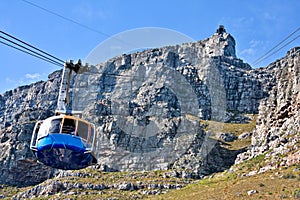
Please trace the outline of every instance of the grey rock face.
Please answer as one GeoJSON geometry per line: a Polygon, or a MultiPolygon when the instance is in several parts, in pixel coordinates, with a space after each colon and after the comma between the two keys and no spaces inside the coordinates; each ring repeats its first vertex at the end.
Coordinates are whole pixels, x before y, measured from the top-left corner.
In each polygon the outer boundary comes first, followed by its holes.
{"type": "MultiPolygon", "coordinates": [[[[219,166],[226,158],[226,152],[218,146],[214,147],[216,142],[207,144],[213,146],[207,148],[206,153],[201,147],[208,136],[199,126],[197,121],[190,122],[186,115],[190,115],[204,119],[210,119],[222,121],[229,121],[236,120],[240,122],[246,122],[241,118],[232,113],[257,113],[260,100],[268,94],[269,88],[264,83],[272,76],[266,71],[252,70],[250,66],[239,59],[235,58],[235,42],[231,35],[224,32],[215,34],[210,38],[199,42],[148,50],[142,52],[119,56],[95,67],[91,71],[92,75],[77,76],[77,83],[83,83],[88,82],[89,93],[81,92],[80,97],[84,108],[87,102],[92,102],[86,107],[84,117],[91,120],[98,126],[98,154],[99,162],[117,170],[139,170],[168,169],[175,161],[178,168],[189,165],[179,159],[185,157],[191,168],[197,168],[195,176],[200,176],[202,166],[214,163],[219,163],[214,168],[220,170],[225,168],[219,166]],[[218,158],[212,158],[207,162],[202,162],[207,155],[218,158]],[[215,153],[210,154],[213,148],[215,153]],[[216,153],[221,150],[224,153],[216,153]],[[229,119],[225,117],[231,115],[229,119]]],[[[228,160],[232,163],[235,153],[228,160]]]]}
{"type": "Polygon", "coordinates": [[[232,142],[238,138],[237,136],[231,133],[219,133],[217,136],[218,138],[226,142],[232,142]]]}
{"type": "Polygon", "coordinates": [[[259,106],[259,115],[256,129],[253,134],[252,139],[252,149],[238,156],[237,162],[254,157],[258,155],[266,153],[266,158],[268,158],[270,162],[269,164],[273,166],[280,161],[280,165],[287,166],[299,162],[299,157],[300,153],[298,144],[300,140],[299,132],[300,124],[300,85],[299,81],[300,73],[300,48],[297,47],[290,50],[285,57],[269,65],[266,70],[268,70],[274,74],[274,84],[268,98],[264,99],[259,106]],[[285,158],[281,159],[283,155],[285,158]]]}
{"type": "Polygon", "coordinates": [[[36,121],[43,119],[52,115],[55,108],[56,103],[60,72],[55,72],[49,76],[49,80],[46,82],[40,82],[27,86],[20,87],[14,90],[7,92],[0,96],[0,144],[1,151],[0,154],[0,183],[9,184],[20,185],[22,186],[35,184],[53,176],[54,170],[34,162],[34,156],[29,148],[32,132],[36,121]]]}
{"type": "Polygon", "coordinates": [[[243,133],[237,137],[242,140],[243,140],[248,138],[253,135],[252,134],[251,132],[246,132],[244,133],[243,133]]]}

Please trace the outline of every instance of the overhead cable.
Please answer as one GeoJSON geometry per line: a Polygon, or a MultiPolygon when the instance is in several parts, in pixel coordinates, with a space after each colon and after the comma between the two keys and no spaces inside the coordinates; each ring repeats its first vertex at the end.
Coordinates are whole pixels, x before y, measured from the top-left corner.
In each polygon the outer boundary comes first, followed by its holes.
{"type": "MultiPolygon", "coordinates": [[[[91,27],[78,22],[79,21],[72,20],[74,19],[69,18],[57,13],[46,8],[31,2],[27,0],[21,0],[24,2],[30,5],[40,9],[58,17],[64,20],[75,24],[81,27],[91,31],[107,37],[111,37],[112,36],[108,34],[91,27]]],[[[118,41],[124,44],[135,47],[138,46],[117,38],[115,36],[113,39],[118,41]]]]}
{"type": "MultiPolygon", "coordinates": [[[[57,65],[61,65],[62,63],[62,66],[64,62],[63,61],[61,62],[62,61],[57,61],[47,55],[50,55],[51,54],[43,55],[43,54],[47,52],[41,51],[40,50],[38,51],[30,49],[34,47],[31,44],[29,47],[22,45],[25,44],[25,42],[22,42],[23,44],[20,44],[10,39],[4,37],[0,35],[0,38],[10,43],[11,45],[9,46],[14,46],[14,45],[19,47],[23,49],[22,53],[23,52],[28,51],[26,52],[31,52],[30,56],[32,54],[38,55],[34,57],[39,57],[44,59],[42,60],[48,60],[52,63],[56,63],[57,65]]],[[[4,33],[2,30],[1,33],[4,33]]],[[[17,49],[19,50],[19,48],[14,48],[17,49]]],[[[22,41],[20,40],[18,39],[18,41],[22,41]]],[[[3,41],[2,44],[4,44],[3,41]]],[[[37,49],[36,47],[35,49],[37,49]]]]}
{"type": "Polygon", "coordinates": [[[44,51],[25,42],[9,34],[2,31],[0,31],[0,33],[1,33],[19,42],[21,42],[21,43],[26,45],[46,55],[57,60],[58,61],[64,63],[64,61],[44,51]]]}
{"type": "Polygon", "coordinates": [[[278,49],[271,54],[266,57],[265,59],[268,58],[276,53],[280,50],[282,49],[294,41],[300,37],[300,34],[294,38],[283,46],[278,49]]]}
{"type": "Polygon", "coordinates": [[[17,47],[2,41],[0,41],[0,43],[4,44],[5,45],[20,51],[35,57],[43,60],[52,64],[56,65],[60,67],[61,67],[65,66],[63,64],[59,64],[55,62],[53,62],[37,55],[29,52],[17,47]]]}
{"type": "Polygon", "coordinates": [[[291,33],[276,45],[273,47],[263,55],[254,61],[252,65],[255,65],[259,63],[273,55],[286,46],[295,40],[299,37],[299,35],[297,36],[293,39],[287,43],[283,46],[276,50],[275,49],[285,42],[287,40],[293,35],[300,30],[300,27],[298,28],[291,33]]]}

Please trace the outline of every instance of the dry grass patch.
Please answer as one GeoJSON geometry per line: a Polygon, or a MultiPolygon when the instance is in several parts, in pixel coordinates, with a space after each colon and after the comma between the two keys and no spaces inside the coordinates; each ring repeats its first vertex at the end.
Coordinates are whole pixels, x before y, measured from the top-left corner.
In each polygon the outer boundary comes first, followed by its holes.
{"type": "Polygon", "coordinates": [[[291,169],[284,169],[279,172],[277,171],[271,171],[261,174],[253,175],[255,176],[241,177],[237,172],[231,173],[220,173],[216,175],[212,178],[207,178],[198,182],[198,183],[188,186],[178,191],[172,191],[167,194],[149,198],[151,199],[186,199],[190,200],[213,199],[256,199],[272,199],[292,199],[300,197],[300,179],[296,178],[283,178],[282,174],[293,174],[293,176],[289,175],[289,177],[300,177],[300,172],[294,171],[291,169]],[[253,190],[257,192],[251,195],[248,195],[248,191],[253,190]]]}

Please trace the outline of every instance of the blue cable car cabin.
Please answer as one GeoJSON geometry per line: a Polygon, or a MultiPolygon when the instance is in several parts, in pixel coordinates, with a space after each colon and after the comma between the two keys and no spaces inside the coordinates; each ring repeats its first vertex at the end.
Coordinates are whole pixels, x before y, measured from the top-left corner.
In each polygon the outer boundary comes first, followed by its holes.
{"type": "Polygon", "coordinates": [[[71,170],[84,168],[90,165],[97,163],[94,152],[95,152],[96,141],[95,126],[92,124],[82,119],[67,115],[60,115],[51,117],[36,123],[33,133],[30,148],[35,154],[38,160],[44,164],[51,167],[60,169],[71,170]]]}

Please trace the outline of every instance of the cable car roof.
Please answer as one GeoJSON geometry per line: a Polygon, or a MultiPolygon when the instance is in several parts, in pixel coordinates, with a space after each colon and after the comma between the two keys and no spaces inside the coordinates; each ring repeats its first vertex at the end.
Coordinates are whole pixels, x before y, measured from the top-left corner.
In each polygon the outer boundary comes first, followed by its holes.
{"type": "Polygon", "coordinates": [[[57,116],[53,116],[46,119],[43,121],[51,121],[55,119],[61,119],[66,118],[75,120],[80,121],[87,124],[93,124],[85,120],[78,117],[67,115],[61,114],[57,116]]]}

